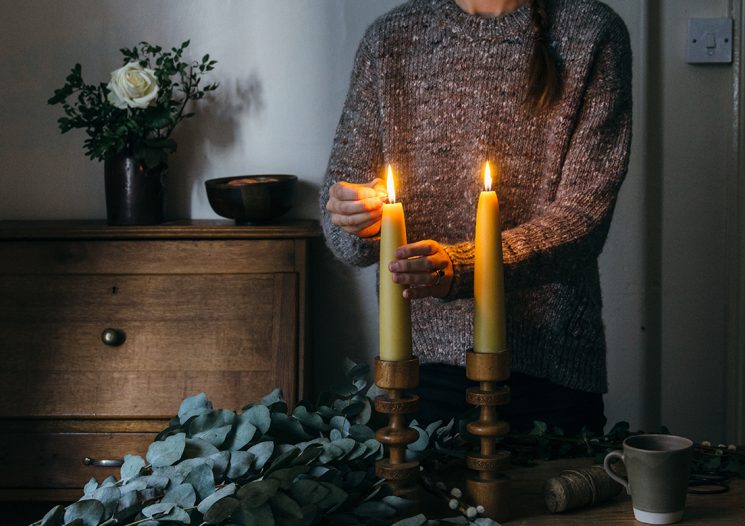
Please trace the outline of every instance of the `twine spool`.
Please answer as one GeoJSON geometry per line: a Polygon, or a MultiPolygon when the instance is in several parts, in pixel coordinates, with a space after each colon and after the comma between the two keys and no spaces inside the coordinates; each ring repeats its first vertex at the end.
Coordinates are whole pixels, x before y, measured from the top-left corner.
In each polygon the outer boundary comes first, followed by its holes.
{"type": "Polygon", "coordinates": [[[577,470],[568,470],[561,472],[559,476],[547,480],[544,489],[544,495],[546,506],[551,513],[557,513],[574,509],[592,506],[609,500],[620,493],[622,486],[610,478],[602,466],[593,466],[589,468],[577,470]]]}

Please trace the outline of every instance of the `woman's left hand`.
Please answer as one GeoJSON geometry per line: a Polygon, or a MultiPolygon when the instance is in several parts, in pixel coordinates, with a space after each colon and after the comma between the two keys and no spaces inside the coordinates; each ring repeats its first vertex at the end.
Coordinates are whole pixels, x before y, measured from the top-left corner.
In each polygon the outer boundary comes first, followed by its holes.
{"type": "Polygon", "coordinates": [[[404,297],[410,299],[417,299],[431,296],[439,298],[445,297],[450,289],[453,278],[453,266],[449,256],[438,242],[431,240],[425,240],[401,246],[396,251],[396,260],[389,263],[388,267],[394,282],[408,286],[403,293],[404,297]]]}

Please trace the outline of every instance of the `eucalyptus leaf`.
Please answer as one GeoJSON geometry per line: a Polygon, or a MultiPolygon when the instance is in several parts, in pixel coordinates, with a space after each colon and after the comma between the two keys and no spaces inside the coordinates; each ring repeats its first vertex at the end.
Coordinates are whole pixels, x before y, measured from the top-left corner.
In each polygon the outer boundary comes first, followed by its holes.
{"type": "Polygon", "coordinates": [[[44,516],[41,522],[41,526],[58,526],[63,519],[64,513],[65,512],[64,507],[60,505],[56,505],[47,512],[44,516]]]}
{"type": "Polygon", "coordinates": [[[225,497],[212,504],[204,515],[204,521],[210,524],[219,524],[229,517],[240,505],[240,501],[231,497],[225,497]]]}
{"type": "Polygon", "coordinates": [[[331,418],[330,422],[330,426],[335,429],[337,429],[346,437],[349,433],[351,428],[351,424],[349,420],[344,416],[336,416],[331,418]]]}
{"type": "Polygon", "coordinates": [[[112,515],[116,509],[121,496],[120,488],[111,486],[99,488],[89,495],[84,496],[81,500],[95,499],[101,503],[104,507],[104,516],[108,517],[112,515]]]}
{"type": "Polygon", "coordinates": [[[253,513],[256,519],[256,524],[259,526],[275,526],[275,521],[269,503],[266,503],[253,510],[253,513]]]}
{"type": "Polygon", "coordinates": [[[270,411],[273,412],[277,411],[285,413],[287,412],[287,405],[285,399],[284,401],[282,390],[276,387],[272,392],[265,396],[261,400],[261,404],[269,408],[270,411]]]}
{"type": "Polygon", "coordinates": [[[300,455],[300,450],[296,447],[290,446],[289,448],[274,459],[271,464],[267,469],[265,475],[266,476],[276,470],[284,468],[291,465],[292,461],[300,455]]]}
{"type": "Polygon", "coordinates": [[[331,441],[335,441],[340,439],[344,437],[341,431],[337,429],[331,429],[329,435],[329,437],[331,441]]]}
{"type": "Polygon", "coordinates": [[[191,436],[220,427],[227,426],[232,426],[236,418],[236,414],[232,411],[223,409],[216,409],[197,416],[191,420],[188,425],[188,430],[189,436],[191,436]]]}
{"type": "Polygon", "coordinates": [[[146,457],[147,461],[154,467],[170,466],[179,460],[184,452],[186,445],[186,436],[183,432],[169,437],[161,442],[154,442],[149,446],[146,457]]]}
{"type": "Polygon", "coordinates": [[[332,509],[339,506],[345,502],[348,497],[348,494],[338,486],[334,484],[326,482],[319,483],[326,489],[328,490],[328,494],[316,504],[322,509],[332,509]]]}
{"type": "Polygon", "coordinates": [[[406,518],[396,522],[391,526],[420,526],[424,525],[427,521],[426,516],[422,514],[418,514],[418,515],[406,518]]]}
{"type": "Polygon", "coordinates": [[[499,526],[501,525],[497,522],[489,518],[485,517],[481,517],[474,520],[473,523],[478,526],[499,526]]]}
{"type": "Polygon", "coordinates": [[[364,471],[352,471],[344,474],[344,486],[348,488],[357,488],[365,479],[368,474],[364,471]]]}
{"type": "Polygon", "coordinates": [[[295,442],[305,440],[309,440],[313,437],[308,434],[297,420],[289,417],[285,414],[280,412],[271,412],[271,425],[269,433],[277,440],[287,442],[295,442]]]}
{"type": "Polygon", "coordinates": [[[174,487],[166,492],[161,501],[163,503],[173,503],[183,508],[193,507],[196,502],[196,494],[194,488],[191,484],[185,483],[174,487]]]}
{"type": "Polygon", "coordinates": [[[283,491],[277,491],[277,493],[269,499],[270,506],[275,516],[293,519],[301,519],[303,516],[302,509],[295,500],[290,497],[283,491]]]}
{"type": "Polygon", "coordinates": [[[208,457],[219,453],[219,449],[210,443],[200,438],[186,438],[185,441],[184,458],[199,458],[208,457]]]}
{"type": "Polygon", "coordinates": [[[411,425],[410,427],[418,432],[418,437],[416,441],[407,445],[407,448],[418,452],[426,450],[429,444],[430,437],[426,430],[420,427],[415,425],[411,425]]]}
{"type": "Polygon", "coordinates": [[[300,455],[293,459],[292,464],[294,465],[303,464],[307,464],[313,461],[319,457],[323,452],[323,446],[319,444],[310,444],[302,451],[300,455]]]}
{"type": "Polygon", "coordinates": [[[314,412],[309,412],[304,406],[298,405],[293,412],[293,417],[312,430],[322,432],[328,431],[329,427],[323,420],[323,418],[318,414],[314,412]]]}
{"type": "Polygon", "coordinates": [[[216,491],[203,500],[198,504],[197,509],[200,513],[205,514],[210,508],[213,504],[223,498],[233,495],[236,491],[236,483],[231,483],[216,491]]]}
{"type": "Polygon", "coordinates": [[[279,481],[281,488],[285,490],[289,489],[295,479],[300,475],[305,474],[309,471],[309,467],[306,465],[299,465],[291,467],[276,470],[267,476],[278,481],[279,481]]]}
{"type": "Polygon", "coordinates": [[[101,482],[100,487],[112,486],[118,483],[117,479],[113,476],[108,476],[101,482]]]}
{"type": "Polygon", "coordinates": [[[268,430],[270,426],[270,410],[264,405],[255,405],[243,412],[242,416],[246,417],[250,423],[256,427],[260,432],[261,434],[265,434],[268,430]]]}
{"type": "Polygon", "coordinates": [[[159,517],[159,521],[175,522],[185,524],[191,524],[191,518],[188,512],[180,507],[176,506],[171,512],[165,515],[159,517]]]}
{"type": "Polygon", "coordinates": [[[155,515],[168,514],[177,506],[173,503],[166,503],[160,502],[148,506],[142,509],[142,513],[145,517],[152,518],[160,518],[155,515]]]}
{"type": "MultiPolygon", "coordinates": [[[[117,519],[119,513],[124,511],[128,509],[139,508],[131,514],[133,515],[139,512],[142,506],[138,506],[139,500],[138,495],[136,491],[132,491],[126,492],[122,491],[122,493],[116,509],[117,515],[117,519]]],[[[127,517],[123,517],[126,519],[127,517]]]]}
{"type": "Polygon", "coordinates": [[[246,451],[234,451],[230,453],[230,460],[228,469],[226,474],[227,478],[233,480],[243,476],[248,472],[256,457],[254,454],[246,451]]]}
{"type": "Polygon", "coordinates": [[[64,514],[64,520],[66,524],[79,519],[83,526],[98,526],[104,514],[104,507],[102,503],[96,500],[83,500],[71,504],[66,510],[64,514]]]}
{"type": "Polygon", "coordinates": [[[83,489],[85,495],[89,495],[90,494],[98,488],[98,483],[96,479],[95,478],[91,478],[85,485],[83,489]]]}
{"type": "Polygon", "coordinates": [[[230,460],[231,454],[229,451],[220,451],[217,453],[211,455],[207,458],[213,462],[212,468],[213,472],[216,482],[222,481],[226,474],[230,460]]]}
{"type": "Polygon", "coordinates": [[[207,464],[201,464],[194,467],[186,478],[184,482],[191,484],[194,488],[198,498],[201,500],[215,492],[215,485],[214,476],[211,467],[207,464]]]}
{"type": "Polygon", "coordinates": [[[461,515],[460,515],[453,517],[445,518],[441,520],[442,523],[451,524],[461,524],[463,525],[468,524],[472,524],[470,521],[461,515]]]}
{"type": "Polygon", "coordinates": [[[257,444],[248,449],[248,452],[255,456],[254,467],[257,470],[261,470],[272,455],[274,450],[274,442],[266,441],[257,444]]]}
{"type": "Polygon", "coordinates": [[[120,470],[121,480],[126,481],[139,475],[141,470],[145,465],[145,461],[142,457],[135,455],[128,455],[130,454],[124,456],[124,462],[120,470]]]}
{"type": "Polygon", "coordinates": [[[219,447],[225,442],[228,435],[233,429],[232,425],[226,425],[224,426],[215,428],[194,434],[192,438],[204,440],[214,446],[219,447]]]}
{"type": "MultiPolygon", "coordinates": [[[[224,445],[225,448],[233,451],[242,449],[251,442],[258,428],[252,422],[252,418],[245,413],[236,417],[236,422],[232,428],[232,432],[228,435],[224,445]]],[[[266,413],[268,423],[270,423],[269,410],[263,406],[255,406],[263,408],[266,413]]]]}
{"type": "Polygon", "coordinates": [[[178,411],[178,415],[180,424],[183,425],[192,417],[208,413],[213,410],[212,403],[207,398],[206,393],[199,393],[199,394],[189,397],[183,400],[178,411]]]}
{"type": "Polygon", "coordinates": [[[279,481],[272,479],[266,479],[249,483],[243,486],[238,490],[236,495],[240,500],[244,509],[251,509],[260,507],[276,494],[279,488],[279,481]]]}
{"type": "Polygon", "coordinates": [[[294,483],[290,489],[290,494],[296,501],[302,505],[311,504],[316,504],[324,499],[330,491],[319,482],[309,479],[299,479],[294,483]]]}
{"type": "Polygon", "coordinates": [[[355,364],[347,373],[347,377],[353,380],[356,380],[368,377],[370,373],[371,367],[367,364],[355,364]]]}

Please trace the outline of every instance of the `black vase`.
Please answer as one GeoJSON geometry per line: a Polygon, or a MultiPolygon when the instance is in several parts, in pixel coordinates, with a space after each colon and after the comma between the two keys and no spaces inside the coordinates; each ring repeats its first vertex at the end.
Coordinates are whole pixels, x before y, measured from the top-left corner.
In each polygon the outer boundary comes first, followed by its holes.
{"type": "Polygon", "coordinates": [[[107,215],[108,225],[155,225],[163,222],[165,215],[165,183],[167,172],[167,163],[165,159],[156,167],[147,169],[143,162],[130,156],[118,155],[104,162],[107,215]]]}

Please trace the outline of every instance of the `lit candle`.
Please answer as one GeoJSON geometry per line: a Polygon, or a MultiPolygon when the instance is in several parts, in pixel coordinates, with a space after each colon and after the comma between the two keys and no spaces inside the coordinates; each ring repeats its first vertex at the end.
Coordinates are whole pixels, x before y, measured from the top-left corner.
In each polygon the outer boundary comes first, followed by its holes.
{"type": "Polygon", "coordinates": [[[411,325],[409,300],[403,297],[404,286],[393,282],[391,273],[388,268],[389,262],[396,260],[395,253],[397,248],[407,243],[406,238],[405,220],[402,204],[396,202],[394,182],[391,166],[389,164],[387,176],[388,203],[383,205],[381,224],[380,255],[379,315],[380,347],[380,359],[384,361],[399,361],[411,358],[411,325]]]}
{"type": "Polygon", "coordinates": [[[487,160],[484,171],[485,190],[481,192],[477,211],[475,241],[474,286],[475,315],[474,320],[474,352],[493,353],[506,351],[506,334],[504,300],[503,264],[501,237],[499,204],[496,192],[491,190],[492,182],[490,166],[487,160]]]}

